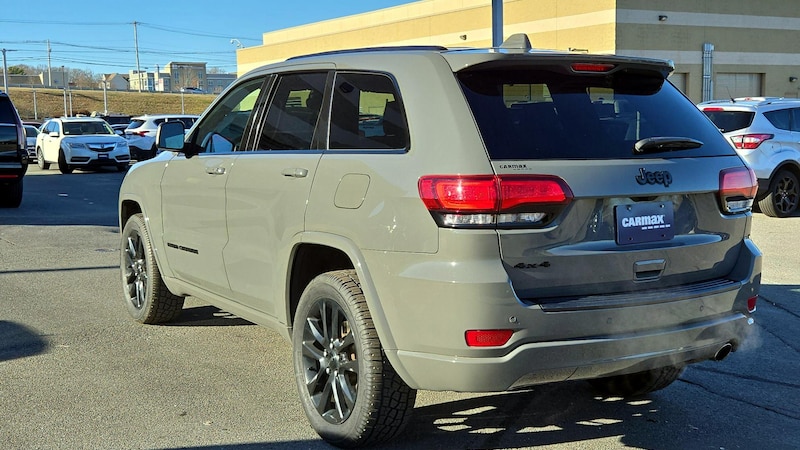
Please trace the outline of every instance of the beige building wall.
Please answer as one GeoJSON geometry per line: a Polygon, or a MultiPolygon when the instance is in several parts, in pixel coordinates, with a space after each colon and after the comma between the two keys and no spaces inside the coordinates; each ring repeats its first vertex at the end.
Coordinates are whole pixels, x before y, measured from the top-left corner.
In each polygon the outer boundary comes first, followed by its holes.
{"type": "MultiPolygon", "coordinates": [[[[800,97],[800,81],[789,81],[800,76],[800,10],[795,1],[775,0],[647,0],[505,0],[504,5],[504,37],[516,33],[526,33],[536,48],[598,53],[610,53],[674,60],[676,72],[672,79],[694,102],[703,99],[703,44],[712,44],[711,65],[712,97],[759,95],[791,97],[800,97]]],[[[391,8],[265,33],[262,45],[237,50],[238,73],[242,74],[261,65],[303,54],[350,48],[391,45],[438,45],[446,47],[487,47],[491,45],[491,0],[423,0],[391,8]]]]}

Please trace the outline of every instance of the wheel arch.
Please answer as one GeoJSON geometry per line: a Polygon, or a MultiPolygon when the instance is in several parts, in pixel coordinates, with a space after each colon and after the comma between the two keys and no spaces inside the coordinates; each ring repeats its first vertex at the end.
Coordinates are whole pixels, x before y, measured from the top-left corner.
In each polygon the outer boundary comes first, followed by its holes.
{"type": "Polygon", "coordinates": [[[163,260],[164,256],[161,248],[162,242],[159,236],[154,234],[151,228],[151,215],[142,206],[143,202],[140,199],[132,197],[120,198],[118,211],[119,217],[119,229],[121,233],[125,225],[130,217],[136,214],[142,214],[144,219],[145,224],[151,237],[151,243],[153,247],[155,259],[161,273],[164,278],[164,282],[171,288],[173,287],[171,280],[173,274],[168,264],[163,260]]]}
{"type": "Polygon", "coordinates": [[[776,175],[783,170],[788,170],[800,180],[800,161],[790,159],[786,159],[775,165],[775,166],[770,173],[768,179],[764,180],[759,179],[759,190],[757,199],[761,199],[765,197],[769,194],[770,187],[776,175]]]}
{"type": "Polygon", "coordinates": [[[793,160],[784,160],[773,169],[770,175],[770,182],[776,174],[782,170],[787,170],[791,171],[794,175],[800,179],[800,162],[793,160]]]}
{"type": "MultiPolygon", "coordinates": [[[[287,272],[286,307],[286,322],[290,335],[292,331],[294,318],[300,297],[308,283],[319,274],[335,270],[352,269],[356,271],[363,292],[374,324],[380,340],[384,348],[395,348],[395,344],[388,326],[384,312],[373,283],[365,260],[357,245],[345,237],[323,233],[307,233],[293,248],[287,272]]],[[[391,361],[396,368],[396,361],[391,361]]]]}

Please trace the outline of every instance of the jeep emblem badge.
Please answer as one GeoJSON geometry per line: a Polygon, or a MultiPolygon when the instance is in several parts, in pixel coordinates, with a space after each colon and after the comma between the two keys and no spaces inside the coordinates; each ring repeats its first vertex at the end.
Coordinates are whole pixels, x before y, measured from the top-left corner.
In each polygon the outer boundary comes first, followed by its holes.
{"type": "Polygon", "coordinates": [[[646,171],[645,168],[639,168],[639,174],[635,178],[637,182],[641,185],[650,184],[661,184],[667,187],[672,183],[672,178],[671,174],[667,171],[656,171],[654,172],[646,171]]]}

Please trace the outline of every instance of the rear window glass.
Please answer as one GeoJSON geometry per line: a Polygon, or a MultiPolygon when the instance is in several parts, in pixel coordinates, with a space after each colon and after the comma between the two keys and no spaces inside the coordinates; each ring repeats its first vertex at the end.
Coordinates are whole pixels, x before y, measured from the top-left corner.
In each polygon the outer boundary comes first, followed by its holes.
{"type": "Polygon", "coordinates": [[[11,125],[0,125],[0,151],[16,151],[18,143],[17,136],[17,130],[15,126],[11,125]]]}
{"type": "Polygon", "coordinates": [[[127,129],[133,129],[138,128],[144,125],[145,121],[146,120],[142,120],[136,119],[131,121],[129,125],[128,124],[127,129]]]}
{"type": "Polygon", "coordinates": [[[569,75],[517,66],[504,70],[478,68],[459,72],[458,77],[491,159],[571,159],[652,158],[654,154],[636,155],[632,151],[637,141],[652,137],[683,137],[699,140],[705,144],[700,148],[657,154],[663,156],[697,157],[734,154],[732,148],[702,113],[673,86],[659,78],[622,72],[606,76],[569,75]]]}
{"type": "Polygon", "coordinates": [[[0,96],[0,123],[12,124],[16,123],[16,114],[12,103],[8,97],[4,96],[0,96]]]}
{"type": "Polygon", "coordinates": [[[706,116],[710,118],[715,125],[723,132],[735,131],[749,127],[754,117],[754,112],[742,111],[717,111],[705,110],[704,112],[706,116]]]}

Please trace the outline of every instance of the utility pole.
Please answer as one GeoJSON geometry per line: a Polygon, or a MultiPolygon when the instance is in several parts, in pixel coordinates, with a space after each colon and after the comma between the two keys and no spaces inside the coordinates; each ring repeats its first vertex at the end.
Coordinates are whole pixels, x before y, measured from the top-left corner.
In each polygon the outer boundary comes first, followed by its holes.
{"type": "Polygon", "coordinates": [[[47,52],[48,80],[48,87],[52,87],[52,78],[51,57],[51,51],[50,42],[48,38],[47,43],[47,52]]]}
{"type": "Polygon", "coordinates": [[[142,92],[141,86],[142,82],[141,75],[139,57],[138,40],[137,27],[137,23],[135,20],[133,23],[134,31],[135,49],[136,65],[138,84],[138,92],[142,92]]]}
{"type": "Polygon", "coordinates": [[[4,48],[2,48],[3,64],[3,72],[4,88],[4,92],[8,93],[8,83],[7,79],[8,73],[7,68],[6,53],[8,50],[4,48]]]}

